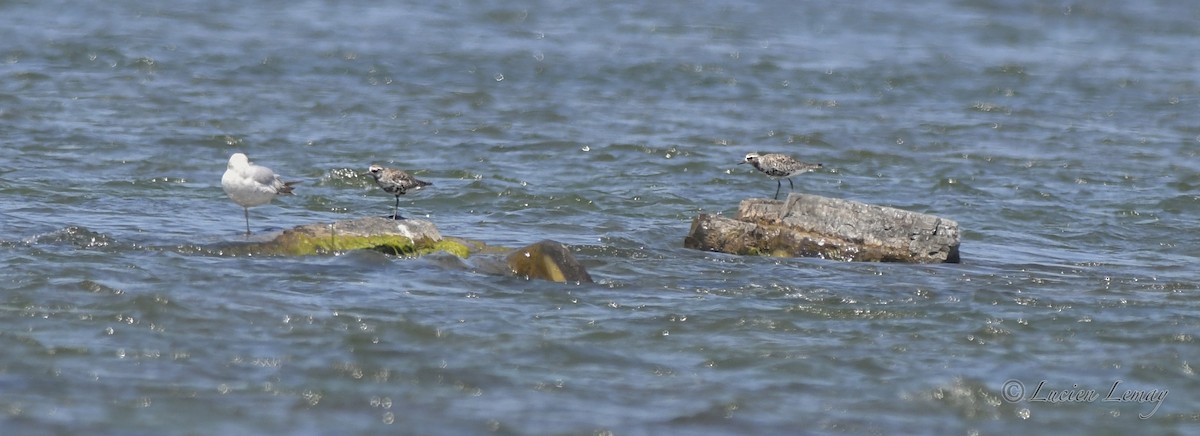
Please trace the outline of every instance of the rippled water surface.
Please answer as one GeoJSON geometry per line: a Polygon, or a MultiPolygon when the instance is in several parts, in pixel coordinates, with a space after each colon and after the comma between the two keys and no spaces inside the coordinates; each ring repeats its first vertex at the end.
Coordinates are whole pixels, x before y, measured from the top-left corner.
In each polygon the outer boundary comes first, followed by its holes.
{"type": "Polygon", "coordinates": [[[1200,424],[1198,244],[1200,205],[1200,7],[1185,1],[656,2],[482,2],[259,1],[93,2],[0,0],[0,148],[0,429],[4,434],[189,433],[645,434],[650,433],[1194,433],[1200,424]],[[939,215],[961,223],[963,263],[926,266],[730,256],[680,248],[690,222],[699,213],[733,213],[742,198],[772,195],[773,181],[736,163],[749,151],[778,151],[825,164],[826,171],[796,177],[796,190],[939,215]],[[549,238],[570,245],[598,283],[558,284],[465,271],[439,255],[413,260],[369,252],[307,257],[228,256],[213,247],[243,238],[242,212],[218,186],[228,155],[239,151],[300,184],[296,195],[250,210],[256,238],[301,224],[388,214],[393,200],[362,175],[371,162],[408,169],[436,186],[403,199],[402,212],[436,222],[442,233],[514,247],[549,238]]]}

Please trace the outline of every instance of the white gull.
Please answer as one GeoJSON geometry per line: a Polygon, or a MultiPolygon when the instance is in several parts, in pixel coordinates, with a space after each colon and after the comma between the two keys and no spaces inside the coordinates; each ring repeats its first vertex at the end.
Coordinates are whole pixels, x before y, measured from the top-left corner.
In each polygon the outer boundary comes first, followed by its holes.
{"type": "Polygon", "coordinates": [[[271,169],[251,163],[246,155],[242,153],[235,153],[229,158],[227,169],[222,178],[222,187],[228,196],[236,203],[244,208],[247,235],[251,234],[249,225],[248,208],[268,203],[277,195],[292,195],[292,185],[299,182],[284,182],[271,169]]]}

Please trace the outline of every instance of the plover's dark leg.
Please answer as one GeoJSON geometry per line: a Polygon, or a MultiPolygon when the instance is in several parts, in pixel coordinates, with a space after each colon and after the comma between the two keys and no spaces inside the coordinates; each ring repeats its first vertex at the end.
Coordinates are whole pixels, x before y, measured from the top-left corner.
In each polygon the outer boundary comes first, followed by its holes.
{"type": "Polygon", "coordinates": [[[781,188],[781,181],[777,179],[777,190],[774,196],[775,201],[776,200],[778,199],[778,195],[781,188]]]}
{"type": "Polygon", "coordinates": [[[794,192],[794,185],[792,179],[788,178],[790,187],[792,191],[793,190],[794,192]]]}

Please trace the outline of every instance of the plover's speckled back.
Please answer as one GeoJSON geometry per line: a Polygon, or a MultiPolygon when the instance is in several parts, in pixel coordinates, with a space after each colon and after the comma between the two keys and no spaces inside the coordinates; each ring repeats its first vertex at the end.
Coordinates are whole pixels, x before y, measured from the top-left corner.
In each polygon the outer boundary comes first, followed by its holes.
{"type": "Polygon", "coordinates": [[[801,161],[786,155],[774,153],[761,153],[753,152],[747,154],[741,164],[749,163],[756,169],[777,181],[777,190],[773,198],[777,199],[781,185],[781,179],[788,178],[791,189],[795,187],[790,177],[816,170],[824,165],[820,163],[809,163],[801,161]]]}
{"type": "Polygon", "coordinates": [[[277,195],[292,195],[293,185],[299,182],[284,182],[271,169],[251,163],[246,155],[242,153],[234,153],[229,159],[226,172],[222,175],[222,188],[233,201],[244,208],[247,235],[251,234],[248,219],[248,208],[268,203],[277,195]]]}
{"type": "Polygon", "coordinates": [[[418,190],[425,186],[429,186],[433,184],[417,179],[406,172],[401,170],[383,167],[379,165],[371,165],[368,170],[378,186],[386,192],[394,195],[396,200],[394,210],[393,219],[404,219],[398,214],[399,196],[404,195],[411,190],[418,190]]]}

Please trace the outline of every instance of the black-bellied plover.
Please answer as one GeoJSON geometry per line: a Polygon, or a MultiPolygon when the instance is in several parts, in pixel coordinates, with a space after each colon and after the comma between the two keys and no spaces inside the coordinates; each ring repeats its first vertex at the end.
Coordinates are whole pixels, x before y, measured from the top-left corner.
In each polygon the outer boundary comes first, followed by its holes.
{"type": "Polygon", "coordinates": [[[227,169],[221,180],[223,190],[234,202],[243,207],[246,223],[246,235],[251,234],[248,217],[248,208],[268,203],[277,195],[292,195],[293,185],[299,182],[284,182],[271,169],[251,163],[246,155],[242,153],[235,153],[230,158],[227,165],[227,169]]]}
{"type": "Polygon", "coordinates": [[[747,154],[741,164],[749,163],[756,169],[777,181],[777,190],[773,199],[777,200],[781,185],[781,179],[788,178],[790,187],[794,190],[794,186],[791,177],[804,173],[813,171],[824,166],[820,163],[809,163],[797,160],[789,156],[775,153],[761,153],[753,152],[747,154]]]}
{"type": "Polygon", "coordinates": [[[374,179],[377,185],[386,192],[394,195],[396,200],[394,208],[393,219],[404,219],[398,214],[399,196],[407,194],[405,192],[418,190],[425,186],[429,186],[433,184],[417,179],[406,172],[401,170],[383,167],[379,165],[370,165],[369,172],[374,179]]]}

